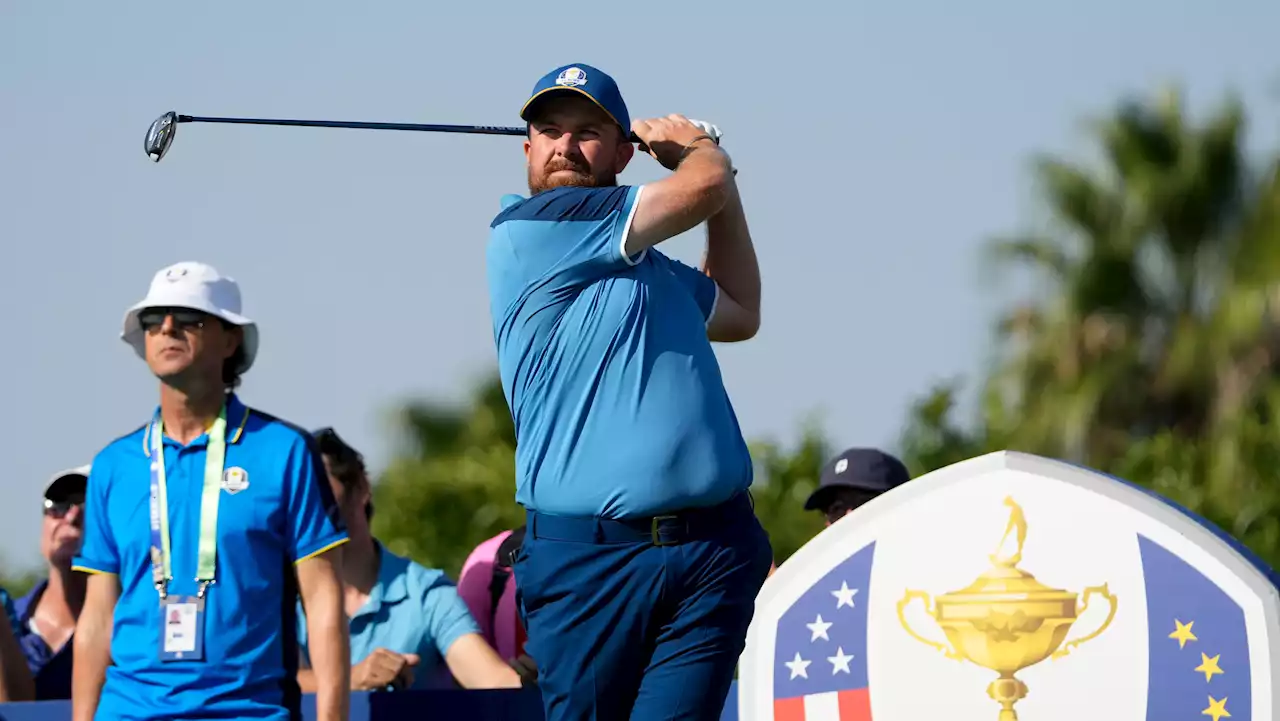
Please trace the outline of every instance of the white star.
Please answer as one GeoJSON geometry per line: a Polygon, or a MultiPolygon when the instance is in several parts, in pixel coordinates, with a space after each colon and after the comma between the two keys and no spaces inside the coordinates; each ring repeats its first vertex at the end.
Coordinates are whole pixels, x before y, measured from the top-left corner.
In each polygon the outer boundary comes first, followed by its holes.
{"type": "Polygon", "coordinates": [[[832,591],[832,595],[838,599],[837,608],[847,605],[851,608],[854,608],[853,596],[859,591],[856,589],[849,589],[846,583],[842,581],[842,586],[840,590],[832,591]]]}
{"type": "Polygon", "coordinates": [[[805,624],[811,630],[812,634],[811,642],[815,641],[820,637],[825,640],[830,640],[827,634],[827,630],[833,625],[831,622],[824,622],[819,613],[814,623],[805,624]]]}
{"type": "Polygon", "coordinates": [[[827,658],[833,665],[833,675],[841,671],[847,673],[851,673],[849,666],[849,661],[853,659],[853,655],[844,655],[842,648],[838,648],[836,656],[827,658]]]}
{"type": "Polygon", "coordinates": [[[807,678],[807,667],[811,662],[802,659],[798,651],[794,660],[784,663],[791,671],[790,679],[794,679],[798,676],[807,678]]]}

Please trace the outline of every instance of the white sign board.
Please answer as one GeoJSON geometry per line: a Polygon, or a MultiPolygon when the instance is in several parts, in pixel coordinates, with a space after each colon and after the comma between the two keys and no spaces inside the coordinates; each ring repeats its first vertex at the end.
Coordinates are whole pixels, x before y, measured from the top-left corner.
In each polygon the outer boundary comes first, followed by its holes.
{"type": "Polygon", "coordinates": [[[874,500],[825,530],[780,566],[761,591],[740,666],[739,711],[741,721],[1080,721],[1170,721],[1174,719],[1273,721],[1280,718],[1280,596],[1271,570],[1247,556],[1205,521],[1132,484],[1073,464],[1015,452],[998,452],[973,459],[924,475],[874,500]]]}

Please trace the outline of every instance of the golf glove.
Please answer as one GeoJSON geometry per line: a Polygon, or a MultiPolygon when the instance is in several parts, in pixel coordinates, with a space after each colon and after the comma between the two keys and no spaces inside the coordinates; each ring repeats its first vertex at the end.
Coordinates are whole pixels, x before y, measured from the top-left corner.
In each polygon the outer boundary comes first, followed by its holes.
{"type": "MultiPolygon", "coordinates": [[[[713,138],[714,142],[718,145],[720,144],[722,133],[716,125],[708,122],[694,119],[690,119],[689,122],[694,125],[713,138]]],[[[733,173],[736,177],[737,169],[733,162],[732,158],[730,155],[730,165],[733,173]]]]}

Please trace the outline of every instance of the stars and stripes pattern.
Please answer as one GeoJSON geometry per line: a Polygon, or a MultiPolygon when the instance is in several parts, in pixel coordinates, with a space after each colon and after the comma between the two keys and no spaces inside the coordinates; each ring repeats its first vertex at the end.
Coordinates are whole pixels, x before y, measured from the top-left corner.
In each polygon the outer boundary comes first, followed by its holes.
{"type": "Polygon", "coordinates": [[[874,553],[873,542],[838,565],[807,589],[783,614],[777,626],[773,691],[775,721],[872,721],[866,659],[867,613],[866,601],[874,553]]]}

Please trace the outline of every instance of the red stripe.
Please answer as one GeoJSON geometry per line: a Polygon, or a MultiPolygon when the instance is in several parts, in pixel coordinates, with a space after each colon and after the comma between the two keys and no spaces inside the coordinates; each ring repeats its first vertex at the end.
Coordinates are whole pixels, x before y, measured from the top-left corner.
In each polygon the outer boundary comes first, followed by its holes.
{"type": "Polygon", "coordinates": [[[774,702],[774,721],[805,721],[804,696],[792,698],[782,699],[776,699],[774,702]]]}
{"type": "Polygon", "coordinates": [[[871,709],[869,695],[869,689],[864,688],[855,690],[839,691],[838,698],[839,717],[840,721],[872,721],[871,709]]]}

